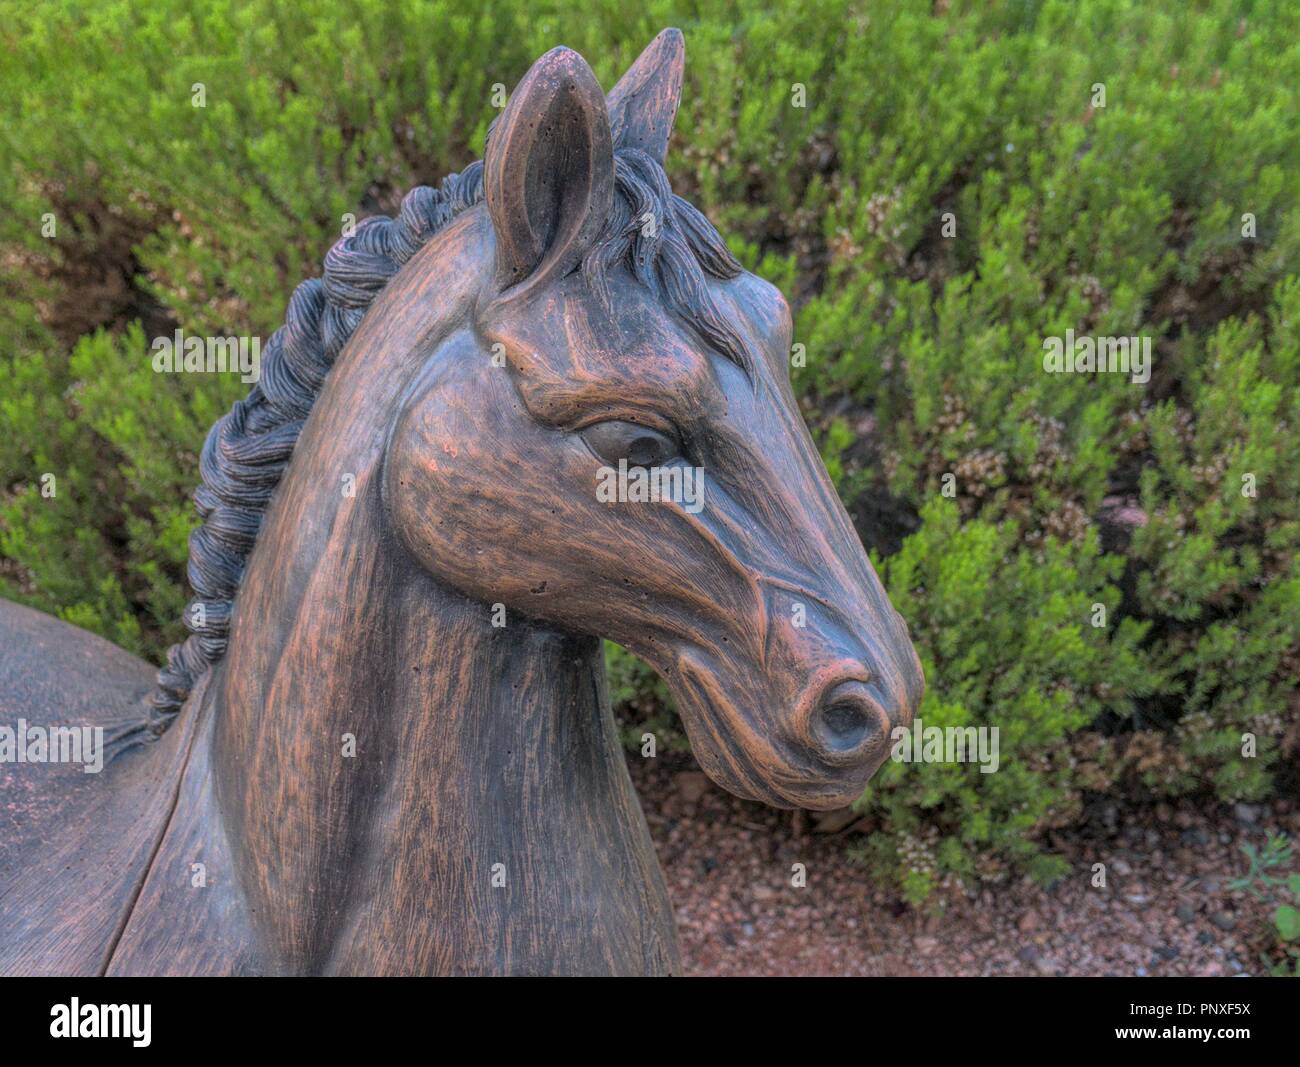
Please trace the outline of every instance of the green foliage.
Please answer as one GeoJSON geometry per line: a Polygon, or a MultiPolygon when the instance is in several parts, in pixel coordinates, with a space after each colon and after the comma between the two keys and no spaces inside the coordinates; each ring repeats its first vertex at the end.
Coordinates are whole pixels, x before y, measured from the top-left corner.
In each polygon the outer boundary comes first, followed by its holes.
{"type": "MultiPolygon", "coordinates": [[[[1300,404],[1300,123],[1300,8],[1283,2],[1082,0],[997,4],[822,0],[755,5],[485,0],[480,4],[239,0],[0,3],[0,203],[0,593],[64,616],[150,658],[177,639],[197,452],[208,426],[245,388],[235,376],[153,374],[148,339],[162,333],[270,336],[296,282],[312,274],[348,215],[393,210],[407,187],[436,180],[480,155],[497,85],[512,86],[536,56],[561,40],[584,53],[608,86],[661,26],[681,25],[688,38],[687,82],[668,167],[675,187],[714,219],[742,261],[790,295],[806,363],[792,379],[838,489],[857,514],[895,512],[906,532],[878,568],[913,632],[927,672],[926,723],[999,727],[1001,767],[889,764],[859,804],[877,826],[866,856],[914,902],[984,879],[1059,874],[1040,833],[1074,819],[1089,791],[1212,792],[1229,799],[1265,797],[1300,746],[1300,404]],[[1045,374],[1043,341],[1066,333],[1150,337],[1155,366],[1146,386],[1118,374],[1045,374]],[[1119,503],[1133,521],[1102,528],[1119,503]]],[[[610,650],[611,682],[633,745],[650,728],[663,746],[681,745],[662,683],[622,650],[610,650]]]]}
{"type": "Polygon", "coordinates": [[[1249,861],[1249,870],[1245,876],[1229,884],[1231,889],[1248,891],[1258,899],[1274,907],[1272,918],[1275,942],[1273,955],[1264,955],[1264,962],[1275,976],[1300,977],[1300,872],[1293,871],[1293,845],[1284,835],[1270,834],[1262,850],[1246,843],[1242,848],[1249,861]]]}
{"type": "Polygon", "coordinates": [[[1057,871],[1039,860],[1035,834],[1078,812],[1084,783],[1069,760],[1068,738],[1107,711],[1129,713],[1133,699],[1151,691],[1139,645],[1147,626],[1128,618],[1109,630],[1091,625],[1097,603],[1114,612],[1120,596],[1111,584],[1122,561],[1100,555],[1094,535],[1076,546],[1047,540],[1033,547],[1020,544],[1013,523],[996,526],[977,518],[962,524],[958,507],[939,498],[922,508],[923,527],[879,567],[895,607],[910,621],[929,685],[918,716],[925,726],[997,729],[999,762],[991,774],[974,762],[939,764],[887,761],[858,804],[891,832],[871,838],[868,856],[894,873],[908,896],[918,903],[940,886],[956,887],[956,879],[1002,881],[1014,867],[1037,866],[1046,875],[1057,871]]]}

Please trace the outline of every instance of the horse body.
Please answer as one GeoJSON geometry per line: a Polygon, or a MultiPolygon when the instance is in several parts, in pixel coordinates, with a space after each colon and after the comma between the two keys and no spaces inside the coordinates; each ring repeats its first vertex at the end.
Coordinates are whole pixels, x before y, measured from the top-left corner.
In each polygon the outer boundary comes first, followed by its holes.
{"type": "MultiPolygon", "coordinates": [[[[169,817],[191,731],[187,723],[152,746],[128,748],[96,774],[84,773],[82,764],[0,762],[0,973],[95,974],[104,970],[132,908],[169,817]]],[[[139,725],[141,703],[150,690],[155,669],[96,636],[19,605],[0,603],[0,723],[46,729],[74,723],[101,729],[108,744],[139,725]]]]}
{"type": "MultiPolygon", "coordinates": [[[[599,642],[520,619],[494,629],[481,605],[444,588],[403,554],[382,551],[385,534],[380,479],[388,427],[399,396],[423,374],[449,378],[475,373],[465,333],[453,331],[483,281],[491,230],[481,209],[439,236],[383,291],[380,303],[345,351],[303,432],[298,460],[287,472],[252,554],[227,656],[181,718],[190,726],[112,763],[99,791],[119,804],[122,777],[158,763],[168,768],[145,850],[134,863],[111,862],[133,907],[109,909],[117,923],[107,973],[237,974],[298,973],[675,973],[679,966],[670,905],[622,755],[609,705],[599,642]],[[341,492],[341,473],[354,475],[355,496],[341,492]],[[343,755],[346,736],[355,737],[358,759],[343,755]]],[[[11,886],[19,898],[48,872],[28,867],[11,886]]],[[[5,960],[6,970],[49,963],[48,945],[33,958],[5,960]]],[[[135,674],[135,702],[147,688],[135,674]]]]}
{"type": "MultiPolygon", "coordinates": [[[[909,721],[922,690],[918,661],[822,468],[785,378],[791,318],[778,292],[736,266],[699,214],[671,198],[660,166],[681,85],[681,36],[666,30],[605,100],[581,57],[559,48],[534,64],[490,138],[483,176],[486,199],[434,234],[385,284],[328,371],[241,567],[227,631],[195,636],[159,678],[185,705],[157,742],[123,748],[103,774],[44,780],[43,828],[0,846],[0,970],[128,974],[669,974],[681,971],[671,907],[621,751],[606,689],[600,639],[608,635],[651,661],[673,688],[700,764],[728,789],[778,806],[832,807],[852,800],[885,755],[888,726],[909,721]],[[594,472],[601,460],[684,464],[688,454],[712,476],[705,510],[596,501],[594,472]],[[95,875],[67,878],[65,858],[83,850],[95,875]]],[[[133,660],[99,695],[110,724],[141,724],[141,671],[133,660]]],[[[257,456],[219,428],[213,438],[235,456],[257,456]]],[[[222,504],[243,498],[205,464],[222,504]]],[[[0,801],[31,784],[0,777],[0,801]]],[[[219,505],[207,524],[240,531],[219,505]]]]}

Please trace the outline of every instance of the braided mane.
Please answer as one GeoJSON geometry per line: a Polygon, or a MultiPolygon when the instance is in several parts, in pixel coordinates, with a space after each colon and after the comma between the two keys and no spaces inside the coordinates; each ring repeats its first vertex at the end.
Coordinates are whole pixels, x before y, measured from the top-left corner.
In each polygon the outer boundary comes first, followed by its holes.
{"type": "MultiPolygon", "coordinates": [[[[234,599],[267,506],[288,465],[296,440],[335,360],[380,290],[421,247],[460,213],[483,200],[482,161],[444,179],[439,188],[416,187],[404,198],[397,218],[369,217],[331,248],[324,261],[323,277],[302,282],[290,298],[284,325],[271,337],[263,351],[260,380],[211,428],[199,458],[202,481],[193,498],[202,523],[191,535],[187,577],[195,595],[183,615],[191,636],[170,648],[149,700],[149,736],[162,736],[200,679],[227,651],[234,599]]],[[[705,274],[721,279],[735,278],[742,269],[709,221],[689,203],[672,193],[661,164],[640,150],[628,148],[615,152],[615,193],[612,214],[580,267],[596,296],[608,303],[607,272],[626,262],[636,278],[710,345],[748,371],[750,367],[744,343],[727,321],[705,284],[705,274]]]]}

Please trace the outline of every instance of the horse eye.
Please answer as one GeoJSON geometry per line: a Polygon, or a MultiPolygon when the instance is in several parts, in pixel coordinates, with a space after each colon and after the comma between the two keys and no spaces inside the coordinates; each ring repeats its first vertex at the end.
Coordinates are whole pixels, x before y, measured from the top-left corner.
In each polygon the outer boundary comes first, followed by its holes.
{"type": "Polygon", "coordinates": [[[584,439],[597,455],[613,466],[625,459],[629,467],[652,467],[661,465],[679,454],[680,448],[676,441],[662,433],[638,424],[616,419],[591,425],[581,432],[584,439]]]}

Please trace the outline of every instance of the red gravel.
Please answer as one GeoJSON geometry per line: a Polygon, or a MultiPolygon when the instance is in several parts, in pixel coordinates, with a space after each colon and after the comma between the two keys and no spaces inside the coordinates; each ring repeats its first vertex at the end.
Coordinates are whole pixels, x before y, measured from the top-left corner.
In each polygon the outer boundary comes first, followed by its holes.
{"type": "Polygon", "coordinates": [[[942,917],[928,917],[907,908],[846,854],[853,835],[814,833],[807,813],[781,812],[735,798],[711,785],[686,756],[633,757],[629,761],[676,909],[686,973],[703,975],[1221,975],[1265,973],[1260,957],[1268,941],[1268,907],[1225,885],[1247,869],[1240,843],[1262,844],[1267,830],[1300,832],[1300,814],[1285,801],[1259,806],[1181,803],[1128,812],[1108,804],[1093,823],[1061,836],[1054,843],[1074,871],[1048,890],[1029,881],[987,888],[950,906],[942,917]],[[1107,889],[1090,886],[1095,862],[1107,864],[1107,889]],[[807,887],[792,888],[792,864],[806,867],[807,887]]]}

